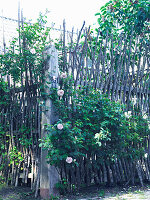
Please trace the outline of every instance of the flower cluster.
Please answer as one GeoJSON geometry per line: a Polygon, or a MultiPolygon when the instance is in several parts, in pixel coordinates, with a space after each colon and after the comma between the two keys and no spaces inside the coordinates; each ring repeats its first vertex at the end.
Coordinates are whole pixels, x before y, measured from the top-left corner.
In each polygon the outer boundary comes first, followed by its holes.
{"type": "MultiPolygon", "coordinates": [[[[64,95],[64,90],[60,89],[62,90],[58,90],[57,93],[58,96],[61,97],[64,95]]],[[[70,164],[73,162],[73,161],[72,157],[67,157],[66,160],[67,163],[70,164]]],[[[63,72],[64,73],[61,73],[60,77],[63,79],[67,78],[67,74],[63,72]]],[[[57,123],[57,129],[62,130],[63,128],[63,124],[59,123],[58,125],[57,123]]]]}

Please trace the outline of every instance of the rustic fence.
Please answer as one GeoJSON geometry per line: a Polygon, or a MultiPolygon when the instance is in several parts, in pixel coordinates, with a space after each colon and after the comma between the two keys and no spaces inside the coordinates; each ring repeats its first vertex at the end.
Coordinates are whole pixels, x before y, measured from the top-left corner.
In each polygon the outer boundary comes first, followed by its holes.
{"type": "MultiPolygon", "coordinates": [[[[149,48],[149,43],[144,41],[140,36],[136,37],[134,45],[132,35],[128,37],[122,33],[116,40],[112,35],[107,33],[106,36],[100,36],[98,31],[97,38],[95,38],[90,35],[90,29],[84,29],[84,24],[79,34],[75,46],[71,37],[70,48],[65,43],[65,34],[63,38],[63,45],[61,54],[62,56],[61,70],[73,78],[74,86],[76,88],[80,88],[80,86],[89,86],[99,90],[103,94],[107,94],[110,99],[114,101],[120,101],[120,103],[126,105],[125,111],[130,111],[132,102],[134,107],[139,109],[139,112],[144,112],[148,117],[150,114],[150,71],[149,48]],[[93,45],[94,42],[94,49],[93,45]]],[[[93,154],[89,153],[81,159],[77,160],[79,167],[68,167],[67,162],[61,169],[61,177],[70,183],[68,189],[72,191],[74,186],[78,188],[83,185],[88,186],[92,184],[118,184],[123,183],[127,185],[130,183],[134,184],[138,178],[143,186],[143,180],[150,181],[150,163],[149,159],[150,147],[149,136],[147,136],[144,146],[147,157],[134,161],[132,159],[122,158],[121,159],[115,158],[115,162],[102,162],[97,168],[95,164],[99,158],[99,154],[98,151],[93,154]]],[[[69,95],[66,99],[70,101],[69,95]]],[[[68,101],[65,105],[69,105],[68,101]]]]}
{"type": "MultiPolygon", "coordinates": [[[[121,34],[116,40],[108,33],[104,38],[98,31],[97,38],[92,37],[89,29],[82,27],[78,35],[78,38],[74,41],[73,33],[69,35],[69,44],[66,43],[65,22],[63,28],[63,35],[61,39],[62,48],[59,50],[60,66],[61,70],[72,76],[74,83],[74,87],[77,88],[81,85],[84,86],[91,86],[96,89],[99,89],[103,94],[107,94],[109,98],[115,101],[119,101],[127,106],[126,111],[130,111],[131,101],[135,101],[135,107],[137,107],[149,116],[150,112],[150,70],[149,49],[149,44],[143,41],[139,45],[140,36],[136,38],[136,43],[132,46],[132,36],[128,39],[126,35],[121,34]],[[142,54],[140,53],[142,49],[142,54]]],[[[3,165],[5,163],[8,167],[2,172],[6,177],[7,182],[17,186],[19,184],[28,184],[38,192],[40,177],[40,167],[41,151],[39,147],[39,140],[41,137],[41,128],[42,104],[39,103],[41,99],[41,92],[39,86],[26,81],[26,87],[15,88],[10,89],[8,94],[11,103],[9,107],[5,106],[1,108],[0,123],[5,125],[5,131],[9,133],[5,141],[4,148],[8,155],[11,153],[12,146],[17,147],[16,154],[21,153],[21,160],[13,161],[9,167],[6,159],[6,155],[0,157],[0,164],[3,165]],[[25,135],[27,144],[22,145],[20,135],[25,135]]],[[[90,152],[85,157],[78,161],[79,167],[68,168],[68,165],[64,165],[61,172],[61,176],[65,178],[70,184],[69,190],[72,191],[74,185],[80,187],[85,185],[88,186],[92,184],[110,184],[124,183],[126,184],[135,182],[135,177],[139,178],[142,185],[144,180],[150,181],[150,161],[149,159],[150,149],[149,135],[146,140],[145,152],[149,155],[145,158],[142,158],[135,163],[130,159],[117,159],[112,163],[105,162],[100,164],[98,168],[93,167],[98,157],[98,154],[91,155],[90,152]]],[[[9,75],[6,80],[9,82],[9,75]]],[[[30,74],[29,70],[26,74],[30,74]]]]}

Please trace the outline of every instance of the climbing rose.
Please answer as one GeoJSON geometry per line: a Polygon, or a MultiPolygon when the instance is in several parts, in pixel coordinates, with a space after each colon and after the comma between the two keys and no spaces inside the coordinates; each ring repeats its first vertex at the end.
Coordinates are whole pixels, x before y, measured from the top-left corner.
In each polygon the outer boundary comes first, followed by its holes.
{"type": "Polygon", "coordinates": [[[61,130],[63,129],[63,125],[59,123],[57,126],[58,129],[61,130]]]}
{"type": "Polygon", "coordinates": [[[70,164],[70,162],[71,164],[73,160],[72,157],[67,157],[66,160],[66,162],[70,164]]]}
{"type": "Polygon", "coordinates": [[[53,76],[53,80],[56,80],[56,76],[53,76]]]}
{"type": "Polygon", "coordinates": [[[58,90],[57,92],[58,96],[62,97],[64,95],[64,91],[62,90],[58,90]]]}
{"type": "Polygon", "coordinates": [[[35,49],[31,49],[31,53],[33,54],[37,53],[35,51],[35,49]]]}
{"type": "Polygon", "coordinates": [[[62,73],[60,77],[65,79],[66,77],[67,79],[67,74],[66,73],[62,73]]]}

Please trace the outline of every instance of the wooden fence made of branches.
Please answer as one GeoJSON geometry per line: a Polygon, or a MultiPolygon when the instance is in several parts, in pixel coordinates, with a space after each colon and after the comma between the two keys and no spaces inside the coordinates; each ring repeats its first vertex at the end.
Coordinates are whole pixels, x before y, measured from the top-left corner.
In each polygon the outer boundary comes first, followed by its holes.
{"type": "MultiPolygon", "coordinates": [[[[83,86],[92,87],[100,91],[100,93],[105,94],[113,101],[119,101],[120,103],[125,105],[124,111],[128,112],[132,110],[133,107],[144,115],[144,114],[148,117],[150,114],[150,71],[149,48],[149,43],[140,36],[134,38],[133,35],[128,36],[122,33],[117,37],[107,33],[104,37],[99,29],[96,37],[92,36],[90,29],[84,28],[84,24],[80,31],[76,43],[73,42],[73,35],[70,35],[70,43],[66,45],[64,33],[62,39],[62,48],[59,52],[60,56],[60,70],[71,76],[74,84],[74,88],[79,89],[83,86]]],[[[149,136],[147,136],[144,143],[139,145],[139,147],[143,145],[145,150],[146,156],[136,160],[136,161],[129,158],[125,158],[119,159],[116,157],[113,162],[105,161],[98,166],[95,164],[99,158],[99,153],[91,154],[90,152],[85,155],[87,156],[76,161],[80,164],[78,166],[70,167],[69,168],[66,162],[61,169],[61,176],[68,182],[70,187],[69,190],[73,190],[75,187],[79,188],[82,186],[88,186],[92,184],[111,184],[113,185],[123,183],[127,185],[131,183],[133,184],[139,179],[143,186],[143,180],[150,181],[150,164],[149,157],[150,147],[149,136]]],[[[66,99],[66,105],[70,105],[69,91],[67,91],[68,96],[66,99]]],[[[65,34],[65,22],[64,24],[64,32],[65,34]]]]}
{"type": "MultiPolygon", "coordinates": [[[[99,31],[96,37],[92,36],[89,29],[82,27],[78,35],[78,39],[74,41],[73,34],[69,33],[70,42],[66,44],[65,22],[63,26],[64,30],[60,44],[59,52],[59,65],[60,71],[65,72],[72,77],[74,84],[74,88],[80,88],[80,86],[89,86],[99,90],[103,94],[107,94],[112,101],[119,101],[126,106],[125,110],[130,111],[132,102],[136,108],[138,108],[140,112],[144,112],[148,117],[150,113],[150,70],[149,47],[149,43],[144,40],[139,36],[133,39],[132,34],[129,38],[126,34],[121,34],[116,38],[108,33],[103,37],[99,31]]],[[[4,104],[0,108],[0,118],[1,130],[6,133],[1,136],[5,141],[2,150],[3,153],[0,156],[1,173],[6,177],[7,182],[17,186],[20,177],[22,179],[21,184],[30,184],[32,188],[38,188],[39,182],[39,169],[40,155],[39,140],[41,137],[41,120],[42,106],[39,101],[44,98],[40,86],[31,81],[32,72],[31,68],[27,67],[21,78],[21,86],[17,87],[13,83],[8,91],[1,89],[0,92],[4,102],[9,100],[9,106],[4,104]]],[[[143,186],[143,180],[150,181],[150,162],[149,158],[150,150],[150,141],[148,135],[144,145],[145,151],[149,156],[143,157],[135,162],[130,159],[115,159],[113,163],[104,162],[100,164],[98,168],[94,167],[98,154],[91,155],[90,153],[78,161],[79,167],[68,168],[66,164],[61,170],[61,176],[66,179],[70,186],[69,190],[73,190],[74,185],[79,188],[84,185],[88,186],[94,183],[99,184],[107,183],[110,184],[124,183],[127,185],[129,182],[134,183],[137,176],[143,186]]],[[[8,73],[7,82],[9,83],[10,78],[8,73]]],[[[45,71],[45,67],[43,64],[43,70],[45,71]]]]}

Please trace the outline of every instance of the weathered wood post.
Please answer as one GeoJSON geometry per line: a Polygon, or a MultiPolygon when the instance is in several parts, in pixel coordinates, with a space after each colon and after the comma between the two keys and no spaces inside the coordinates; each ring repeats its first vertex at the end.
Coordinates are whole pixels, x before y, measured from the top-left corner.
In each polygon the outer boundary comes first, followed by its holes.
{"type": "MultiPolygon", "coordinates": [[[[57,192],[55,188],[55,184],[59,181],[59,176],[57,171],[55,167],[48,164],[47,163],[46,157],[48,152],[42,149],[41,150],[41,156],[40,175],[40,194],[42,198],[49,198],[50,194],[57,195],[57,192]]],[[[50,46],[45,52],[45,55],[47,59],[46,69],[45,76],[45,82],[48,87],[46,87],[45,91],[46,93],[50,93],[50,88],[53,87],[57,87],[58,69],[58,55],[56,50],[54,46],[50,46]]],[[[46,135],[46,131],[44,125],[45,124],[52,124],[57,118],[57,116],[55,116],[52,102],[50,99],[46,99],[44,103],[45,103],[45,106],[43,106],[42,118],[41,125],[41,138],[42,138],[46,135]]]]}

